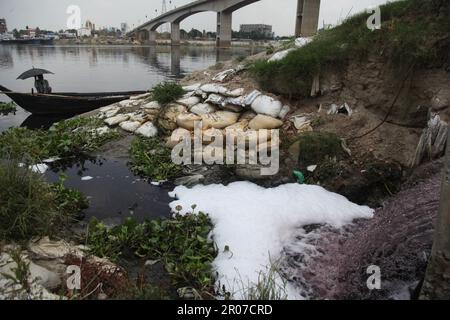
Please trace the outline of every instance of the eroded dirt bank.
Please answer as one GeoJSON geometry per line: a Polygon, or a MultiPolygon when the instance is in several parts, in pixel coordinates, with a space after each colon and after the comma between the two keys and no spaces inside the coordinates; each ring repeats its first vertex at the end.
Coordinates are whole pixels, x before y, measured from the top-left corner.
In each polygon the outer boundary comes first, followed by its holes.
{"type": "Polygon", "coordinates": [[[382,207],[376,210],[375,216],[372,220],[358,221],[343,230],[335,230],[325,227],[314,230],[308,235],[310,243],[316,246],[310,257],[287,254],[287,269],[297,271],[292,278],[309,293],[310,297],[318,299],[404,299],[417,298],[417,291],[424,276],[433,241],[433,224],[439,207],[442,161],[436,161],[418,168],[398,194],[386,201],[382,207]],[[374,265],[381,268],[381,290],[368,290],[367,281],[370,276],[367,272],[368,267],[374,265]]]}

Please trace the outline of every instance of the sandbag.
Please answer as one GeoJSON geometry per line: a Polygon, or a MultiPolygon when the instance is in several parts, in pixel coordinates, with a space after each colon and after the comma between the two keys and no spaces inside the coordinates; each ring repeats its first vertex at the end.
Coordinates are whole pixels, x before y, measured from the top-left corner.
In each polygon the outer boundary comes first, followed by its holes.
{"type": "Polygon", "coordinates": [[[250,121],[249,126],[249,128],[253,130],[270,129],[276,129],[280,128],[283,124],[283,121],[280,120],[269,116],[263,115],[260,114],[250,121]]]}
{"type": "Polygon", "coordinates": [[[157,128],[151,122],[147,122],[137,129],[135,132],[137,134],[148,138],[157,136],[158,132],[157,128]]]}
{"type": "Polygon", "coordinates": [[[176,121],[179,127],[182,128],[189,130],[194,130],[196,121],[197,122],[201,122],[202,121],[202,117],[192,113],[188,113],[187,112],[179,114],[176,121]]]}
{"type": "Polygon", "coordinates": [[[278,101],[271,97],[263,95],[260,95],[255,99],[251,105],[251,107],[257,114],[261,114],[270,116],[274,118],[278,118],[283,107],[282,102],[278,101]]]}
{"type": "Polygon", "coordinates": [[[205,115],[202,116],[204,129],[205,128],[210,128],[223,129],[231,125],[235,124],[238,120],[240,115],[239,114],[227,111],[217,111],[217,112],[205,115]]]}
{"type": "Polygon", "coordinates": [[[213,113],[217,111],[217,107],[216,107],[213,105],[206,103],[201,103],[194,106],[190,109],[190,112],[200,116],[203,115],[213,113]]]}

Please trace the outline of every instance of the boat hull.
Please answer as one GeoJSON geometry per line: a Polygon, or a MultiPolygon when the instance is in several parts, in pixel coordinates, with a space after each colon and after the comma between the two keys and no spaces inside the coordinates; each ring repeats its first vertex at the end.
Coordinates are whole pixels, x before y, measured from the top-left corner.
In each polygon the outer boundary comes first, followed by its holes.
{"type": "Polygon", "coordinates": [[[66,93],[44,94],[28,94],[12,92],[4,87],[0,86],[0,90],[18,105],[30,113],[37,115],[72,115],[85,113],[93,110],[125,100],[129,99],[131,96],[145,93],[145,91],[119,92],[105,93],[88,93],[84,94],[80,93],[66,93]]]}

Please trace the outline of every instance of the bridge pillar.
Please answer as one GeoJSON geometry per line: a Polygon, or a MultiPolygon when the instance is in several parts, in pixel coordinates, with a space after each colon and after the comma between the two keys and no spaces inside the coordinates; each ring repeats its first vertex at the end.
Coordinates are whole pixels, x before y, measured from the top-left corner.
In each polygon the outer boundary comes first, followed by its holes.
{"type": "Polygon", "coordinates": [[[295,36],[298,37],[307,37],[315,35],[317,32],[319,22],[320,6],[320,0],[298,0],[297,14],[295,36]]]}
{"type": "Polygon", "coordinates": [[[180,45],[180,23],[174,22],[172,23],[171,24],[171,42],[172,46],[176,46],[180,45]]]}
{"type": "Polygon", "coordinates": [[[232,12],[220,11],[222,12],[218,12],[217,17],[217,38],[216,43],[217,47],[222,48],[230,48],[231,46],[232,34],[232,12]]]}
{"type": "Polygon", "coordinates": [[[152,30],[149,30],[148,33],[148,41],[149,45],[156,45],[156,40],[157,32],[152,30]]]}

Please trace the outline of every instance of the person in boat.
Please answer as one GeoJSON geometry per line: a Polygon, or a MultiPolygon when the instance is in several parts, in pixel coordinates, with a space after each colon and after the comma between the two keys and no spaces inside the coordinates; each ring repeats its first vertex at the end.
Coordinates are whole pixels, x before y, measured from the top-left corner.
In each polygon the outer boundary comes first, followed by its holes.
{"type": "Polygon", "coordinates": [[[53,89],[49,86],[49,82],[48,81],[44,79],[43,75],[39,75],[35,77],[35,87],[38,93],[43,94],[51,94],[52,90],[53,89]]]}

